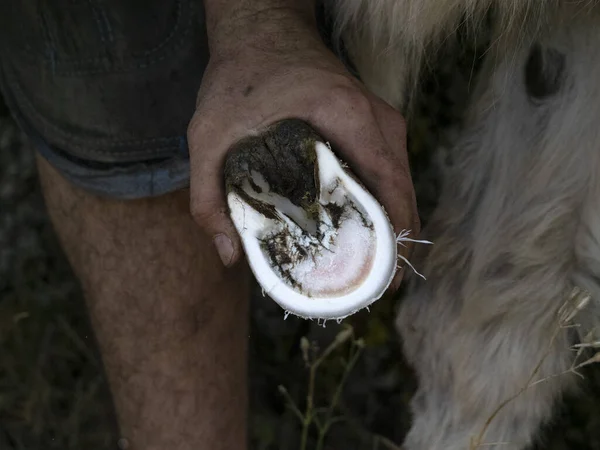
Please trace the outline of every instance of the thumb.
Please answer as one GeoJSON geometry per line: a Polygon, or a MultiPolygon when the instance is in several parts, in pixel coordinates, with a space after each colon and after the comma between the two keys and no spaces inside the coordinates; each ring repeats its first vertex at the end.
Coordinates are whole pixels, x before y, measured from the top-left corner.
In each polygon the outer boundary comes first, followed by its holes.
{"type": "Polygon", "coordinates": [[[241,243],[237,232],[229,215],[229,210],[226,202],[223,169],[223,163],[225,155],[231,144],[225,137],[232,136],[229,131],[212,125],[220,121],[212,121],[205,116],[200,121],[199,116],[194,116],[188,128],[188,139],[190,150],[190,208],[193,218],[200,227],[211,239],[225,267],[230,267],[236,263],[243,252],[241,243]]]}
{"type": "Polygon", "coordinates": [[[191,210],[193,218],[196,222],[207,235],[211,237],[213,243],[224,266],[229,267],[233,266],[239,259],[242,252],[241,245],[236,231],[229,217],[228,209],[224,201],[220,200],[222,192],[214,189],[209,189],[203,182],[199,189],[192,189],[191,202],[191,210]]]}

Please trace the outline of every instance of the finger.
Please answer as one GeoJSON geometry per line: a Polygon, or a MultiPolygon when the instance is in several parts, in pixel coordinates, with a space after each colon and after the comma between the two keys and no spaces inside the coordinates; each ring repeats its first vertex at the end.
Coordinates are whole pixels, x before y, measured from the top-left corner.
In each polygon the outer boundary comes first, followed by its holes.
{"type": "Polygon", "coordinates": [[[331,94],[331,99],[321,104],[310,119],[311,123],[323,137],[331,142],[341,158],[347,162],[360,179],[385,207],[397,231],[411,228],[413,224],[412,213],[415,205],[413,188],[406,153],[405,125],[402,116],[388,105],[373,104],[366,94],[357,89],[349,89],[345,88],[331,94]]]}
{"type": "Polygon", "coordinates": [[[402,229],[411,230],[411,237],[416,237],[420,231],[420,225],[413,182],[411,176],[406,145],[406,127],[403,117],[395,110],[388,105],[381,102],[373,106],[373,114],[378,125],[379,131],[385,142],[386,154],[381,157],[388,162],[382,169],[381,173],[383,178],[380,184],[383,201],[388,204],[385,199],[389,197],[390,215],[398,220],[398,224],[403,221],[400,217],[411,220],[402,222],[402,229]]]}
{"type": "MultiPolygon", "coordinates": [[[[408,213],[412,218],[412,222],[411,226],[407,228],[407,237],[414,239],[418,237],[420,232],[420,223],[415,194],[408,161],[408,155],[406,147],[406,130],[404,121],[398,112],[388,105],[381,102],[374,109],[374,114],[379,125],[380,130],[391,151],[400,155],[400,162],[399,164],[403,166],[402,177],[395,177],[392,181],[400,185],[394,188],[407,194],[402,197],[408,202],[403,205],[395,205],[399,208],[393,210],[392,214],[406,214],[406,210],[411,211],[408,213]]],[[[394,279],[390,289],[395,292],[400,286],[407,269],[416,271],[417,268],[410,267],[408,263],[400,258],[399,264],[401,268],[394,279]]],[[[410,261],[414,248],[414,244],[409,241],[405,241],[398,247],[399,255],[410,261]]]]}
{"type": "Polygon", "coordinates": [[[400,287],[402,283],[403,279],[404,276],[406,272],[405,267],[401,266],[398,270],[388,289],[388,291],[393,293],[397,291],[400,287]]]}
{"type": "Polygon", "coordinates": [[[229,147],[235,142],[236,134],[226,126],[227,121],[218,120],[213,114],[203,114],[196,112],[188,128],[188,139],[190,150],[190,182],[191,188],[190,209],[194,219],[204,232],[213,239],[214,244],[224,265],[229,268],[238,261],[242,252],[241,242],[229,214],[229,210],[226,203],[223,173],[224,158],[229,147]]]}

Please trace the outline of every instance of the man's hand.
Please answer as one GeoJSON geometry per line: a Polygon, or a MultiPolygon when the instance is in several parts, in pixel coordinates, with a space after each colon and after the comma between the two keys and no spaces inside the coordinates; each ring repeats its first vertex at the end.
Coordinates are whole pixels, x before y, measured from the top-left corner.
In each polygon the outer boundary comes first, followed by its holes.
{"type": "Polygon", "coordinates": [[[313,18],[293,9],[277,8],[239,15],[227,21],[221,20],[209,39],[211,43],[211,58],[198,95],[197,108],[188,131],[191,161],[191,210],[196,221],[213,238],[224,264],[229,267],[238,260],[242,252],[240,240],[229,218],[224,191],[223,166],[226,153],[235,142],[282,119],[295,118],[305,120],[327,140],[386,209],[396,230],[411,229],[416,234],[420,229],[406,152],[404,119],[396,110],[370,93],[353,77],[321,41],[313,18]]]}

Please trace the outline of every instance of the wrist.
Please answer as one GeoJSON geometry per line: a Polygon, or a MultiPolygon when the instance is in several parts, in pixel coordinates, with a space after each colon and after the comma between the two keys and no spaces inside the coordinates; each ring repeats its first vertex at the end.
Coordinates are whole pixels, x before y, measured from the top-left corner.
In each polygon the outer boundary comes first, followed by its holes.
{"type": "Polygon", "coordinates": [[[225,53],[232,50],[240,43],[247,45],[262,45],[261,42],[266,42],[277,45],[286,35],[292,34],[296,31],[314,28],[316,31],[315,0],[205,0],[206,21],[209,46],[211,54],[225,53]]]}

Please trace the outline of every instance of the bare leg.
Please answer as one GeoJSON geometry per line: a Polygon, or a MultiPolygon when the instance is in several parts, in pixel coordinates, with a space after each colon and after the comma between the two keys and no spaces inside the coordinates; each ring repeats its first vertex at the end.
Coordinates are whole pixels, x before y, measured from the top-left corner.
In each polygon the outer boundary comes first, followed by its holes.
{"type": "Polygon", "coordinates": [[[189,215],[188,192],[180,192],[158,198],[138,201],[117,201],[97,198],[70,186],[45,160],[39,159],[38,166],[49,213],[71,263],[83,286],[115,402],[122,435],[127,441],[131,450],[226,450],[246,448],[248,307],[248,270],[244,265],[228,270],[224,269],[209,239],[200,232],[189,215]]]}

